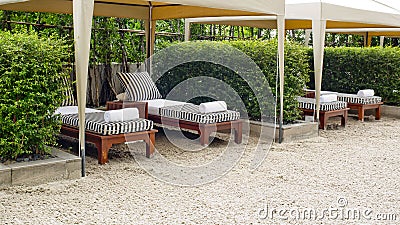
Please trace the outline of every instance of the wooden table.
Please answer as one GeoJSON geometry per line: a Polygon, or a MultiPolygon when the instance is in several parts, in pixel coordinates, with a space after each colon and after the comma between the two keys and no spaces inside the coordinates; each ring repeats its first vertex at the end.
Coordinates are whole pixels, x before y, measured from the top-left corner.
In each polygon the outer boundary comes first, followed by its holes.
{"type": "MultiPolygon", "coordinates": [[[[320,119],[319,128],[322,129],[326,129],[328,119],[332,117],[337,117],[337,116],[341,117],[341,126],[344,127],[345,127],[347,122],[348,116],[348,112],[350,109],[351,108],[346,108],[344,109],[337,110],[331,111],[320,111],[320,119]]],[[[303,111],[304,115],[314,115],[314,112],[316,111],[309,109],[300,109],[303,111]]]]}
{"type": "Polygon", "coordinates": [[[125,101],[108,101],[106,104],[106,110],[114,110],[126,108],[138,108],[140,118],[148,119],[148,103],[146,102],[125,101]]]}

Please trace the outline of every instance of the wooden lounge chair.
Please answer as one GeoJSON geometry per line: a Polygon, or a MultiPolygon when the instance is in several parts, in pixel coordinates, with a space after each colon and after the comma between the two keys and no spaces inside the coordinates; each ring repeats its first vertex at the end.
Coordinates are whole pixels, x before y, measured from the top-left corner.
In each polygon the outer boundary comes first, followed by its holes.
{"type": "MultiPolygon", "coordinates": [[[[346,102],[338,101],[334,101],[336,102],[325,103],[321,103],[320,108],[320,119],[319,128],[322,129],[326,129],[328,121],[329,118],[334,117],[341,117],[341,126],[345,128],[348,118],[348,111],[349,109],[346,102]]],[[[316,106],[316,102],[314,98],[310,98],[298,97],[299,108],[303,111],[304,115],[312,116],[315,115],[316,106]]]]}
{"type": "Polygon", "coordinates": [[[200,143],[203,145],[209,145],[209,137],[212,132],[223,130],[235,130],[235,143],[241,143],[242,139],[242,122],[240,119],[240,114],[237,112],[228,110],[221,112],[202,114],[199,110],[197,105],[174,101],[164,100],[150,76],[147,72],[141,72],[139,73],[117,73],[118,78],[125,90],[129,101],[116,103],[112,102],[107,103],[107,108],[118,109],[132,106],[138,102],[148,102],[148,109],[145,109],[146,113],[148,111],[148,118],[156,123],[183,128],[196,131],[200,134],[200,143]]]}
{"type": "MultiPolygon", "coordinates": [[[[381,116],[381,106],[383,105],[382,98],[378,96],[362,97],[359,96],[355,94],[350,94],[342,93],[327,91],[321,91],[321,95],[328,94],[336,94],[338,97],[338,101],[348,102],[347,103],[347,107],[351,109],[352,110],[357,110],[358,116],[358,120],[363,121],[364,121],[365,113],[366,110],[375,110],[375,118],[376,120],[380,120],[381,116]]],[[[315,90],[306,90],[306,97],[309,98],[314,98],[315,96],[315,90]]]]}
{"type": "MultiPolygon", "coordinates": [[[[150,158],[154,152],[155,136],[156,130],[152,129],[153,125],[153,122],[142,118],[130,121],[122,122],[112,122],[108,123],[103,120],[104,112],[96,111],[97,112],[86,113],[86,141],[89,142],[94,143],[98,152],[98,160],[99,164],[104,164],[108,162],[108,152],[112,145],[122,143],[143,140],[146,144],[146,157],[150,158]]],[[[78,124],[78,114],[63,114],[61,116],[63,123],[61,130],[61,134],[75,138],[78,138],[79,133],[78,124]]]]}
{"type": "Polygon", "coordinates": [[[357,110],[358,114],[358,120],[363,121],[364,121],[365,113],[366,110],[374,109],[375,111],[375,118],[376,120],[380,120],[381,116],[381,105],[383,105],[382,98],[378,96],[365,97],[361,97],[354,94],[348,94],[338,93],[338,100],[342,101],[347,102],[349,108],[355,110],[357,110]]]}
{"type": "MultiPolygon", "coordinates": [[[[200,135],[200,144],[204,146],[208,145],[210,135],[214,132],[225,130],[234,130],[235,143],[240,144],[242,141],[242,127],[243,121],[239,119],[241,115],[237,112],[233,111],[218,112],[220,113],[202,114],[197,111],[198,105],[182,103],[178,104],[174,101],[160,99],[155,100],[149,100],[140,104],[145,103],[146,109],[144,110],[148,116],[148,119],[158,124],[169,126],[173,126],[195,131],[200,135]],[[165,102],[169,102],[171,104],[165,107],[165,102]],[[161,106],[156,103],[163,102],[161,106]],[[150,109],[147,108],[150,103],[150,109]]],[[[115,101],[111,102],[107,102],[107,109],[116,109],[132,107],[140,103],[141,102],[130,102],[115,101]]]]}

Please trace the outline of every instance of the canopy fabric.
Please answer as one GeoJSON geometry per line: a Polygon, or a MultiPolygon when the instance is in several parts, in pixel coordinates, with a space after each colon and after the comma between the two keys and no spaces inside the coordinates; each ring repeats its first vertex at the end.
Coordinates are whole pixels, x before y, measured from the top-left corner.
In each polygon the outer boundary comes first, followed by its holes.
{"type": "MultiPolygon", "coordinates": [[[[90,42],[92,20],[92,16],[123,17],[141,19],[147,20],[147,32],[148,42],[153,40],[155,29],[153,29],[155,20],[194,17],[217,16],[242,16],[265,15],[278,15],[280,33],[283,34],[284,24],[285,0],[217,0],[139,0],[104,0],[100,1],[88,0],[31,0],[26,2],[0,5],[0,10],[9,10],[39,12],[66,13],[74,15],[74,30],[76,66],[77,88],[79,115],[79,134],[80,152],[82,156],[82,176],[85,176],[85,117],[84,113],[86,106],[86,96],[90,42]]],[[[280,71],[283,72],[283,35],[280,48],[280,71]]],[[[148,54],[152,52],[153,47],[148,47],[148,54]]]]}
{"type": "Polygon", "coordinates": [[[0,0],[0,5],[7,4],[9,4],[14,3],[28,1],[26,0],[0,0]]]}
{"type": "MultiPolygon", "coordinates": [[[[242,26],[255,27],[259,28],[272,29],[277,29],[276,21],[276,17],[272,16],[234,16],[232,17],[214,17],[192,18],[186,19],[187,23],[204,24],[217,24],[221,25],[242,26]]],[[[332,29],[339,29],[362,28],[390,28],[399,27],[399,25],[396,26],[380,24],[371,24],[355,22],[343,21],[332,21],[326,20],[327,28],[332,29]]],[[[287,30],[301,29],[312,29],[312,19],[296,19],[285,16],[286,20],[285,22],[285,26],[287,30]]]]}
{"type": "MultiPolygon", "coordinates": [[[[343,22],[353,22],[359,25],[353,28],[372,27],[380,27],[383,25],[386,27],[398,27],[400,19],[400,12],[394,8],[374,0],[286,0],[286,16],[288,19],[317,20],[315,19],[321,20],[343,22]]],[[[340,26],[334,27],[327,27],[328,28],[340,28],[340,26]]]]}
{"type": "MultiPolygon", "coordinates": [[[[396,28],[400,27],[400,1],[396,0],[286,0],[285,11],[286,22],[285,29],[313,29],[314,65],[317,105],[317,119],[319,119],[319,110],[320,106],[319,101],[322,78],[322,70],[324,51],[326,29],[351,28],[396,28]]],[[[245,18],[232,17],[220,18],[197,18],[187,20],[187,23],[198,23],[219,24],[239,26],[247,26],[263,28],[275,28],[274,18],[270,16],[254,16],[245,18]]],[[[372,35],[368,37],[367,46],[370,42],[372,35]]],[[[189,31],[186,38],[189,39],[189,31]]]]}
{"type": "MultiPolygon", "coordinates": [[[[217,1],[209,0],[172,0],[168,1],[156,0],[105,0],[101,1],[94,1],[94,15],[99,16],[144,19],[149,19],[149,8],[151,4],[153,8],[153,20],[194,17],[217,16],[270,15],[284,15],[284,8],[282,0],[250,0],[246,1],[236,0],[221,0],[217,1]]],[[[12,10],[36,12],[47,12],[71,14],[73,11],[72,0],[31,0],[26,2],[10,4],[1,6],[2,10],[12,10]]]]}
{"type": "Polygon", "coordinates": [[[325,31],[329,33],[348,34],[365,35],[367,32],[368,36],[376,36],[395,37],[400,37],[400,28],[356,28],[354,29],[328,29],[325,31]]]}

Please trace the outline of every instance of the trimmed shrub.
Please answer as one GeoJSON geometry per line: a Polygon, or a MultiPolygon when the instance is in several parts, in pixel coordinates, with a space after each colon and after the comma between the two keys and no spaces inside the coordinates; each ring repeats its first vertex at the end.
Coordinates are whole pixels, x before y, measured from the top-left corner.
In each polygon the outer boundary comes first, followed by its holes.
{"type": "MultiPolygon", "coordinates": [[[[300,112],[296,98],[298,96],[302,96],[304,93],[303,89],[309,81],[309,58],[307,48],[295,43],[289,42],[285,42],[285,71],[284,94],[284,122],[289,123],[300,118],[300,112]]],[[[226,42],[242,51],[250,57],[259,67],[265,75],[273,93],[275,95],[279,97],[279,89],[276,91],[276,86],[277,72],[277,40],[271,40],[269,41],[240,41],[226,42]]],[[[277,110],[278,116],[280,111],[280,105],[278,100],[277,110]]]]}
{"type": "MultiPolygon", "coordinates": [[[[378,47],[370,48],[355,48],[342,47],[338,48],[325,48],[324,66],[322,84],[322,90],[328,90],[346,93],[356,93],[361,89],[374,89],[377,96],[381,96],[386,104],[400,106],[400,48],[382,48],[378,47]]],[[[314,74],[310,72],[311,81],[308,85],[314,89],[314,74]]],[[[312,56],[312,50],[309,50],[309,55],[312,56]]],[[[312,57],[310,66],[313,67],[312,57]]]]}
{"type": "Polygon", "coordinates": [[[37,153],[48,153],[49,149],[45,146],[55,144],[55,133],[59,132],[60,124],[59,118],[52,116],[55,110],[61,103],[65,97],[61,79],[64,75],[62,66],[65,58],[68,56],[66,47],[63,42],[39,37],[35,35],[19,34],[12,34],[5,32],[0,32],[0,135],[0,158],[7,159],[12,159],[24,154],[37,153]]]}
{"type": "MultiPolygon", "coordinates": [[[[236,91],[244,103],[250,118],[254,120],[260,120],[261,113],[259,104],[253,91],[247,83],[235,72],[223,66],[207,62],[192,62],[177,66],[169,71],[156,83],[161,93],[164,97],[178,84],[190,78],[201,76],[206,76],[216,78],[224,82],[236,91]]],[[[284,122],[288,123],[300,118],[300,112],[297,106],[296,97],[303,94],[303,89],[308,81],[309,67],[308,63],[309,59],[306,48],[292,43],[286,43],[285,56],[285,70],[284,122]]],[[[246,54],[261,70],[265,77],[257,80],[260,84],[255,91],[260,91],[264,83],[267,82],[272,94],[276,95],[277,61],[277,40],[269,41],[224,41],[223,43],[230,45],[246,54]]],[[[188,45],[182,43],[177,46],[176,54],[170,54],[165,61],[174,61],[173,57],[178,54],[182,56],[190,58],[194,51],[201,51],[201,49],[193,49],[188,45]]],[[[230,55],[225,61],[228,65],[235,64],[234,60],[238,57],[230,55]]],[[[273,102],[263,103],[261,107],[274,107],[275,98],[271,96],[273,102]]],[[[192,102],[197,104],[202,102],[209,101],[209,98],[196,98],[192,102]]],[[[201,42],[203,46],[212,45],[213,42],[201,42]]],[[[268,108],[267,112],[275,112],[274,108],[268,108]]],[[[212,55],[212,52],[207,52],[207,55],[212,55]]],[[[224,51],[229,51],[225,46],[224,51]]],[[[229,56],[229,52],[224,53],[229,56]]],[[[158,59],[156,61],[164,62],[158,59]]],[[[212,87],[217,89],[220,87],[212,87]]]]}

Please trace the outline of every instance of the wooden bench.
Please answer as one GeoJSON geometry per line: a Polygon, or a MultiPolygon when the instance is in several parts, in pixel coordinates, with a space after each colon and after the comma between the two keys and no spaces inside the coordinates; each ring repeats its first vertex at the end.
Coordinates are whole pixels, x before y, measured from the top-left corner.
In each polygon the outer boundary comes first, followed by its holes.
{"type": "MultiPolygon", "coordinates": [[[[347,108],[343,109],[330,111],[320,111],[319,116],[320,114],[320,119],[319,128],[325,130],[327,126],[328,119],[332,117],[341,117],[341,126],[344,127],[345,127],[348,119],[348,112],[350,109],[351,108],[347,108]]],[[[315,111],[311,109],[301,109],[305,115],[313,116],[315,111]]]]}

